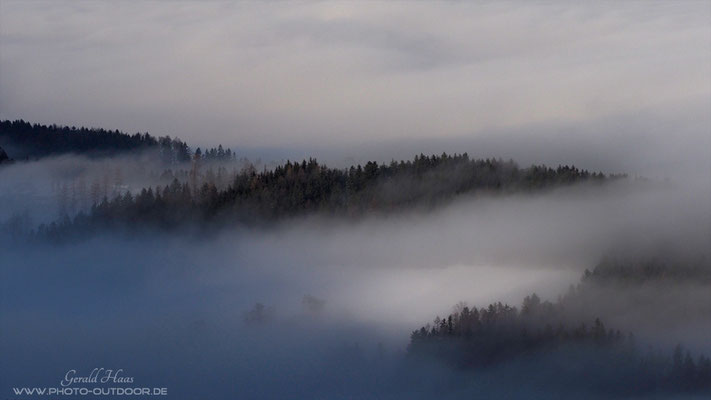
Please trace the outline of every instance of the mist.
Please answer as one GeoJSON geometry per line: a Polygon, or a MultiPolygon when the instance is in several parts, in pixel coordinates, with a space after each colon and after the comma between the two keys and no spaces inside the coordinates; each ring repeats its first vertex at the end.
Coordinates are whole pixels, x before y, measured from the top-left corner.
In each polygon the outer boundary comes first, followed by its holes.
{"type": "MultiPolygon", "coordinates": [[[[708,280],[667,276],[639,283],[596,284],[584,281],[605,260],[663,260],[673,271],[697,264],[708,269],[711,256],[711,7],[705,2],[652,2],[623,4],[402,2],[310,2],[290,3],[0,0],[0,119],[168,135],[186,140],[190,147],[183,163],[161,161],[159,146],[134,152],[68,153],[33,159],[30,139],[25,158],[10,142],[1,144],[11,159],[0,165],[0,388],[58,386],[69,369],[85,377],[95,368],[123,369],[138,387],[167,387],[169,399],[500,398],[634,398],[610,390],[606,383],[625,381],[625,366],[616,358],[595,358],[596,348],[570,345],[549,353],[532,352],[473,372],[440,361],[417,359],[409,349],[414,331],[465,307],[481,307],[500,302],[519,307],[533,293],[552,303],[566,298],[561,315],[573,325],[602,319],[608,328],[634,334],[642,348],[669,353],[679,342],[695,353],[711,354],[711,292],[708,280]],[[227,189],[241,170],[269,170],[287,160],[318,159],[321,167],[342,168],[447,152],[479,158],[512,159],[524,168],[532,164],[565,165],[627,177],[571,184],[557,182],[540,190],[453,190],[444,201],[427,205],[414,202],[359,214],[315,212],[211,225],[193,221],[174,229],[99,229],[50,241],[39,227],[89,213],[100,202],[177,182],[198,194],[197,176],[218,192],[227,189]],[[233,150],[236,158],[208,163],[192,151],[220,145],[233,150]]],[[[408,181],[375,181],[386,195],[408,190],[408,181]]],[[[436,193],[435,182],[421,191],[436,193]]]]}
{"type": "Polygon", "coordinates": [[[710,168],[711,50],[708,46],[711,10],[704,2],[605,5],[548,3],[544,4],[383,3],[360,5],[350,3],[252,4],[221,2],[82,2],[5,0],[0,7],[0,117],[79,126],[98,126],[125,131],[174,135],[202,147],[222,144],[251,159],[277,160],[315,157],[332,165],[406,158],[418,153],[469,152],[472,156],[513,158],[522,163],[575,164],[579,167],[644,175],[677,177],[694,172],[706,176],[710,168]]]}
{"type": "MultiPolygon", "coordinates": [[[[2,322],[3,384],[17,386],[55,381],[69,367],[87,372],[99,365],[122,367],[142,381],[168,386],[172,398],[188,398],[209,393],[211,398],[357,397],[428,398],[436,394],[453,399],[468,393],[502,395],[505,378],[519,368],[525,369],[526,360],[489,371],[481,380],[436,364],[412,365],[404,356],[410,332],[438,315],[447,315],[458,302],[481,306],[498,301],[516,305],[533,292],[550,301],[561,295],[606,254],[655,254],[664,249],[708,256],[711,216],[705,197],[709,189],[678,183],[627,179],[604,186],[577,185],[536,194],[462,197],[445,207],[427,211],[416,209],[390,215],[370,215],[356,220],[308,216],[261,228],[233,227],[199,237],[192,233],[144,232],[132,237],[107,232],[84,241],[61,244],[4,242],[2,252],[2,322]],[[258,302],[266,307],[256,320],[247,317],[258,302]],[[307,296],[322,304],[314,309],[304,300],[307,296]],[[417,375],[429,377],[413,385],[417,375]]],[[[602,317],[619,329],[631,329],[648,344],[662,347],[682,342],[694,350],[711,352],[707,339],[711,326],[705,318],[711,300],[707,286],[693,283],[671,284],[661,288],[647,287],[591,299],[597,305],[575,311],[581,318],[602,317]]],[[[547,395],[585,394],[584,387],[543,387],[547,395]]],[[[509,395],[525,398],[538,378],[509,395]]],[[[25,173],[26,168],[4,170],[4,174],[25,173]]],[[[62,159],[48,159],[49,166],[62,159]]]]}

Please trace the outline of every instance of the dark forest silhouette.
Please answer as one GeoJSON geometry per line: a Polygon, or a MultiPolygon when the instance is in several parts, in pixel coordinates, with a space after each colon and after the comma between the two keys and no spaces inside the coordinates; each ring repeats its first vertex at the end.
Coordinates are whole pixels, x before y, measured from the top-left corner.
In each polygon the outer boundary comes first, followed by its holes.
{"type": "Polygon", "coordinates": [[[171,229],[191,223],[207,224],[258,223],[313,213],[335,216],[356,216],[368,212],[391,212],[413,207],[433,208],[459,195],[482,192],[498,194],[531,191],[583,182],[602,182],[622,176],[581,170],[573,166],[560,166],[554,169],[540,164],[521,169],[513,160],[489,159],[470,159],[468,154],[418,155],[412,160],[380,164],[373,161],[343,169],[330,168],[312,159],[295,162],[290,161],[259,172],[250,164],[236,171],[236,153],[221,146],[205,150],[198,148],[193,152],[187,144],[170,136],[155,137],[146,133],[129,135],[117,131],[33,124],[21,120],[0,122],[0,139],[15,149],[22,149],[18,154],[26,159],[68,153],[96,156],[109,156],[131,151],[155,150],[150,155],[167,168],[161,175],[161,179],[169,184],[130,191],[118,184],[115,190],[103,189],[104,198],[94,198],[92,207],[75,215],[66,213],[66,205],[60,205],[60,221],[40,227],[38,232],[43,236],[65,237],[69,234],[104,229],[153,227],[171,229]],[[232,172],[226,170],[231,164],[232,172]]]}
{"type": "Polygon", "coordinates": [[[132,135],[116,130],[109,130],[98,128],[75,127],[35,124],[22,120],[2,120],[0,124],[0,145],[4,145],[9,153],[12,148],[12,153],[8,157],[20,160],[31,160],[66,154],[78,154],[92,157],[111,156],[145,150],[157,150],[162,161],[167,164],[175,164],[188,163],[196,157],[208,160],[229,160],[235,156],[231,149],[225,149],[221,146],[203,151],[199,148],[193,153],[187,144],[179,139],[168,136],[157,137],[146,133],[136,133],[132,135]]]}
{"type": "MultiPolygon", "coordinates": [[[[693,356],[679,344],[671,353],[649,348],[644,350],[632,334],[609,328],[597,317],[594,321],[582,322],[575,315],[575,302],[588,286],[628,280],[630,273],[626,268],[610,266],[609,261],[604,261],[592,272],[586,271],[579,286],[555,302],[543,301],[535,294],[526,297],[520,309],[501,303],[495,303],[483,308],[469,307],[459,304],[453,313],[443,318],[436,317],[434,322],[412,332],[407,354],[417,359],[435,359],[457,369],[485,369],[518,362],[523,363],[533,359],[536,368],[554,372],[562,380],[578,386],[584,381],[597,391],[624,395],[629,394],[682,392],[711,392],[711,360],[705,355],[693,356]],[[605,282],[595,281],[590,277],[604,275],[605,282]]],[[[655,270],[635,268],[636,281],[661,278],[655,270]]],[[[641,261],[637,264],[648,265],[653,261],[641,261]]],[[[669,276],[665,279],[677,279],[669,276]]]]}
{"type": "MultiPolygon", "coordinates": [[[[20,162],[64,154],[78,154],[94,158],[142,152],[159,166],[161,185],[134,190],[126,189],[120,184],[96,186],[96,196],[90,208],[73,212],[60,205],[60,219],[29,232],[35,240],[67,241],[103,232],[174,230],[187,227],[216,228],[238,224],[267,224],[305,215],[353,218],[370,213],[388,214],[410,209],[430,210],[453,201],[459,196],[502,195],[537,192],[582,183],[600,185],[626,176],[581,170],[573,166],[548,167],[544,165],[521,167],[512,160],[470,158],[468,154],[417,155],[412,159],[381,164],[373,161],[345,168],[332,168],[311,159],[295,162],[289,161],[260,171],[224,147],[192,151],[186,143],[170,136],[155,137],[146,133],[129,135],[117,131],[32,124],[22,121],[1,121],[0,143],[16,153],[8,154],[0,147],[0,163],[20,162]]],[[[435,360],[458,370],[485,370],[513,364],[552,372],[573,385],[586,385],[602,393],[626,394],[699,392],[711,390],[711,361],[704,355],[694,357],[680,346],[670,352],[643,350],[632,334],[609,328],[598,318],[584,321],[575,308],[595,297],[594,287],[609,285],[638,285],[652,281],[692,281],[704,284],[711,282],[711,269],[706,258],[675,263],[667,259],[623,260],[608,256],[591,271],[586,270],[580,283],[555,302],[542,301],[535,293],[525,299],[520,309],[497,302],[481,309],[460,304],[454,312],[412,332],[407,353],[412,360],[435,360]]],[[[252,326],[272,320],[273,310],[259,303],[243,317],[252,326]]],[[[4,227],[14,237],[16,232],[27,232],[27,215],[9,221],[4,227]]],[[[303,304],[311,312],[319,312],[325,301],[306,295],[303,304]]]]}
{"type": "MultiPolygon", "coordinates": [[[[261,223],[313,213],[334,216],[357,216],[369,212],[395,212],[412,207],[433,208],[464,194],[486,193],[501,194],[535,191],[584,182],[600,183],[619,177],[562,166],[555,169],[544,166],[519,167],[515,162],[492,159],[470,159],[466,153],[461,155],[417,156],[413,160],[380,164],[373,162],[344,169],[330,168],[312,159],[294,163],[287,162],[272,169],[259,172],[250,166],[233,175],[233,180],[220,190],[215,177],[226,176],[223,168],[216,175],[211,168],[205,174],[201,170],[202,159],[194,157],[190,170],[180,176],[187,178],[182,181],[174,177],[171,183],[162,187],[146,188],[135,194],[127,191],[111,199],[107,197],[92,206],[88,213],[81,212],[73,218],[65,216],[58,222],[39,227],[42,235],[64,236],[68,233],[105,229],[153,227],[171,229],[191,223],[223,225],[235,223],[261,223]]],[[[163,175],[175,176],[171,170],[163,175]]]]}

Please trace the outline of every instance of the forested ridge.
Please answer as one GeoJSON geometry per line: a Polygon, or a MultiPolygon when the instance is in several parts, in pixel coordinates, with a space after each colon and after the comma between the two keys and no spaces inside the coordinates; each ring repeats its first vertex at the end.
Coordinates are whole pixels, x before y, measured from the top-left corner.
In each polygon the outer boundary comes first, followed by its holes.
{"type": "Polygon", "coordinates": [[[203,223],[216,224],[267,222],[312,213],[335,216],[357,216],[369,212],[392,212],[413,207],[431,208],[451,200],[458,195],[476,193],[506,193],[527,192],[584,182],[600,183],[620,177],[563,166],[554,169],[544,166],[519,167],[515,162],[492,159],[472,159],[466,154],[417,156],[412,160],[380,164],[373,162],[344,169],[330,168],[312,159],[299,162],[289,162],[259,172],[250,166],[230,175],[222,166],[216,172],[210,167],[204,169],[204,156],[194,155],[190,169],[182,173],[167,170],[164,175],[173,177],[172,183],[162,186],[145,188],[134,194],[127,191],[110,199],[106,197],[92,206],[88,212],[81,212],[73,218],[66,216],[57,223],[40,227],[39,233],[52,235],[56,232],[89,231],[103,228],[154,227],[170,229],[189,223],[203,223]]]}
{"type": "MultiPolygon", "coordinates": [[[[231,149],[225,149],[220,145],[214,148],[203,151],[199,148],[193,152],[186,142],[168,135],[159,137],[144,133],[129,134],[116,130],[109,130],[98,128],[35,124],[22,120],[2,120],[0,124],[0,146],[4,146],[8,157],[18,160],[30,160],[65,154],[78,154],[95,157],[116,155],[144,150],[157,150],[160,160],[167,165],[186,163],[190,162],[195,156],[209,160],[227,160],[235,157],[231,149]]],[[[2,151],[0,151],[0,162],[2,162],[2,151]]]]}
{"type": "MultiPolygon", "coordinates": [[[[434,321],[412,332],[407,354],[417,359],[433,359],[462,370],[491,368],[511,363],[525,363],[534,360],[536,368],[526,367],[530,374],[539,369],[551,371],[562,381],[567,381],[572,385],[587,384],[599,392],[618,395],[650,393],[711,392],[711,360],[705,355],[693,355],[679,344],[671,351],[645,347],[632,334],[607,327],[598,317],[591,321],[582,321],[576,311],[582,302],[595,301],[595,297],[584,297],[596,285],[605,285],[634,276],[637,283],[649,279],[660,279],[657,270],[631,267],[634,272],[620,266],[610,267],[610,260],[604,260],[591,272],[587,270],[579,284],[555,302],[543,301],[535,294],[525,297],[520,309],[501,303],[495,303],[483,308],[469,307],[462,303],[455,307],[455,311],[444,318],[437,317],[434,321]],[[606,276],[606,281],[594,281],[592,276],[606,276]]],[[[641,260],[636,265],[651,265],[655,261],[641,260]]],[[[677,279],[667,275],[664,279],[677,279]]],[[[591,303],[582,307],[589,308],[591,303]]]]}
{"type": "Polygon", "coordinates": [[[95,128],[72,127],[52,125],[32,124],[23,120],[9,121],[11,120],[0,121],[0,143],[9,149],[14,149],[13,158],[20,159],[28,158],[35,159],[53,155],[68,153],[106,155],[112,155],[122,152],[151,147],[159,145],[159,139],[146,133],[130,135],[121,132],[95,128]]]}
{"type": "Polygon", "coordinates": [[[520,167],[512,160],[470,158],[468,154],[417,155],[411,160],[380,163],[373,161],[347,168],[331,168],[312,158],[298,162],[287,161],[261,171],[244,159],[237,160],[235,152],[220,145],[211,149],[193,151],[185,142],[169,136],[155,137],[147,133],[130,135],[118,131],[33,124],[21,120],[0,122],[0,141],[11,143],[14,149],[26,149],[17,160],[61,154],[70,153],[101,157],[147,150],[147,168],[164,168],[158,180],[164,184],[141,188],[129,187],[121,177],[122,164],[133,162],[119,157],[102,176],[89,183],[82,179],[52,184],[58,201],[59,220],[39,227],[37,234],[54,236],[108,229],[162,228],[168,230],[189,224],[218,225],[262,223],[313,213],[324,215],[352,217],[371,212],[389,213],[414,207],[431,209],[464,194],[503,194],[535,191],[585,182],[599,184],[624,175],[607,175],[570,166],[549,167],[542,165],[520,167]]]}

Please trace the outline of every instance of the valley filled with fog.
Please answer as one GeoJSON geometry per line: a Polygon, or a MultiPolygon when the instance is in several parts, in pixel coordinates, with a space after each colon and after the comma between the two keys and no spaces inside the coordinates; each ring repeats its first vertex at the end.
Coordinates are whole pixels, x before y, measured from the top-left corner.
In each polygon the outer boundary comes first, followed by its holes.
{"type": "MultiPolygon", "coordinates": [[[[119,398],[222,399],[458,399],[465,398],[706,399],[711,391],[711,8],[704,2],[587,3],[401,2],[134,2],[47,0],[0,0],[0,399],[37,399],[42,388],[158,388],[168,394],[128,394],[119,398]],[[94,370],[122,373],[130,381],[90,382],[94,370]]],[[[53,392],[48,397],[105,397],[53,392]]]]}
{"type": "MultiPolygon", "coordinates": [[[[213,230],[143,230],[134,234],[101,232],[84,239],[58,243],[38,237],[28,241],[9,235],[3,242],[2,272],[3,372],[8,380],[20,384],[52,379],[67,367],[86,370],[98,365],[120,365],[137,376],[165,385],[185,399],[209,391],[216,399],[240,393],[246,397],[365,397],[428,398],[448,387],[443,396],[455,398],[466,393],[507,393],[499,387],[511,372],[528,367],[509,363],[486,371],[486,378],[436,364],[412,364],[406,355],[410,332],[439,316],[446,316],[459,302],[481,307],[498,301],[516,306],[532,293],[554,302],[607,255],[633,258],[657,257],[672,253],[708,257],[711,215],[703,199],[710,188],[676,182],[627,178],[602,185],[582,183],[536,193],[462,195],[436,209],[405,209],[396,213],[369,214],[349,219],[312,214],[262,226],[237,226],[213,230]],[[429,377],[413,383],[419,373],[429,377]],[[35,368],[40,358],[45,368],[35,368]]],[[[707,336],[711,333],[709,283],[663,281],[657,286],[636,286],[593,297],[579,312],[587,318],[603,318],[608,325],[634,333],[643,343],[667,350],[680,342],[697,352],[711,353],[707,336]]],[[[53,182],[93,181],[112,168],[122,169],[125,188],[138,188],[150,181],[142,175],[154,164],[127,163],[122,157],[95,160],[66,157],[12,165],[0,170],[9,186],[32,174],[34,187],[48,190],[53,182]]],[[[48,215],[48,221],[56,217],[56,196],[5,190],[7,215],[48,215]]],[[[522,395],[536,387],[546,393],[578,393],[581,389],[551,386],[548,377],[539,377],[508,393],[522,395]]]]}

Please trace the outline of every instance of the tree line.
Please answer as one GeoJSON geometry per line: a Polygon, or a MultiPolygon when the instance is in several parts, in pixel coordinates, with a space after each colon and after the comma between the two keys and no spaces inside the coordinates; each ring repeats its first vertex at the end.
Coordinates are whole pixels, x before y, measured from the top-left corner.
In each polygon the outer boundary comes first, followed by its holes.
{"type": "MultiPolygon", "coordinates": [[[[159,146],[159,138],[153,137],[147,133],[130,135],[114,130],[114,131],[96,128],[72,127],[53,125],[32,124],[23,120],[2,120],[0,124],[0,139],[5,147],[14,150],[13,159],[37,159],[49,156],[70,153],[94,155],[113,155],[124,152],[159,146]]],[[[179,147],[178,139],[175,147],[179,147]]]]}
{"type": "Polygon", "coordinates": [[[455,306],[454,312],[412,332],[407,352],[415,359],[435,359],[462,370],[484,369],[509,364],[533,362],[536,369],[549,369],[577,384],[589,383],[591,389],[606,388],[618,395],[660,392],[711,392],[711,359],[704,355],[694,356],[680,345],[669,353],[648,347],[644,349],[639,340],[631,333],[609,328],[595,315],[605,309],[595,306],[609,292],[603,289],[628,290],[639,289],[646,284],[677,284],[691,281],[702,285],[711,283],[708,278],[711,265],[705,255],[693,256],[666,248],[663,255],[642,258],[617,255],[607,255],[591,270],[585,270],[578,285],[573,286],[555,302],[543,301],[535,294],[526,297],[519,308],[496,302],[484,308],[469,307],[462,303],[455,306]],[[587,371],[583,380],[572,371],[587,371]]]}
{"type": "Polygon", "coordinates": [[[582,280],[583,283],[604,284],[613,283],[623,285],[637,285],[645,283],[651,283],[669,281],[680,283],[687,282],[693,282],[699,284],[711,284],[711,261],[706,254],[690,255],[668,254],[672,251],[667,250],[667,254],[646,258],[637,258],[633,259],[610,256],[606,257],[594,267],[593,271],[585,270],[582,280]]]}
{"type": "Polygon", "coordinates": [[[110,199],[105,197],[87,212],[82,212],[75,216],[63,216],[60,221],[39,228],[41,234],[57,235],[106,228],[156,227],[170,229],[191,223],[211,224],[260,223],[313,213],[342,216],[357,216],[369,212],[391,212],[413,207],[432,208],[463,194],[486,193],[500,194],[535,191],[583,182],[602,183],[621,176],[591,172],[568,166],[552,168],[541,165],[522,168],[511,160],[491,159],[471,159],[465,154],[419,155],[412,160],[380,164],[372,162],[343,169],[330,168],[312,159],[295,162],[288,161],[271,169],[259,172],[251,165],[233,174],[230,182],[224,183],[226,172],[215,174],[211,168],[203,169],[203,157],[194,157],[190,169],[183,174],[170,172],[169,176],[176,176],[170,184],[147,188],[135,193],[127,191],[110,199]]]}
{"type": "Polygon", "coordinates": [[[0,163],[5,153],[8,158],[19,160],[39,159],[45,157],[64,154],[81,154],[89,156],[111,156],[124,153],[151,149],[157,150],[159,159],[166,164],[175,164],[188,163],[196,157],[208,160],[227,160],[236,157],[230,149],[225,149],[221,146],[203,151],[199,148],[193,153],[185,141],[167,136],[158,137],[145,133],[136,133],[132,135],[116,130],[109,130],[97,128],[35,124],[22,120],[2,120],[0,124],[0,145],[4,146],[6,150],[0,150],[0,163]],[[6,151],[12,153],[7,156],[6,151]]]}
{"type": "Polygon", "coordinates": [[[528,375],[545,369],[560,380],[574,385],[589,384],[590,388],[616,394],[636,394],[667,392],[711,392],[711,360],[703,355],[694,357],[679,344],[669,355],[654,349],[640,350],[633,335],[607,328],[599,318],[590,324],[581,323],[573,324],[563,315],[562,304],[542,301],[534,294],[525,298],[520,310],[499,302],[480,309],[460,305],[456,311],[444,318],[435,318],[434,322],[412,332],[407,351],[409,356],[417,359],[438,360],[457,369],[468,370],[480,370],[516,362],[528,375]]]}

